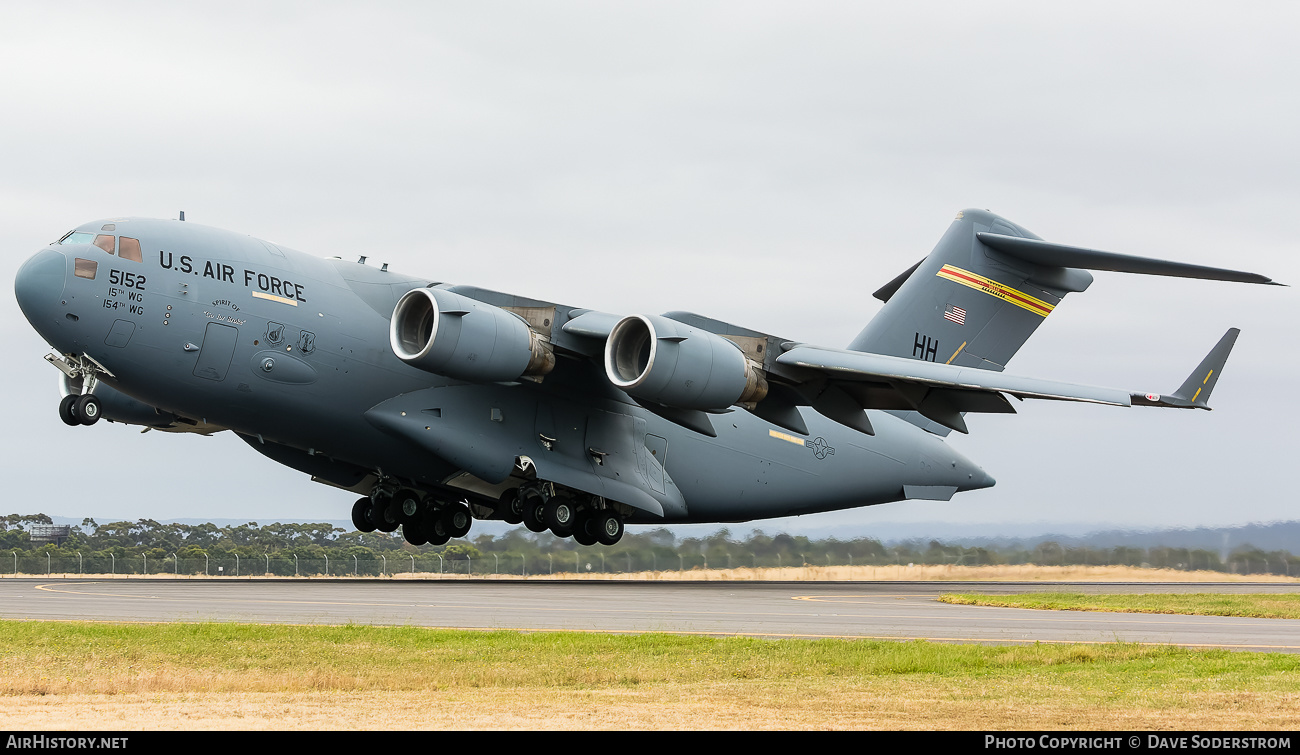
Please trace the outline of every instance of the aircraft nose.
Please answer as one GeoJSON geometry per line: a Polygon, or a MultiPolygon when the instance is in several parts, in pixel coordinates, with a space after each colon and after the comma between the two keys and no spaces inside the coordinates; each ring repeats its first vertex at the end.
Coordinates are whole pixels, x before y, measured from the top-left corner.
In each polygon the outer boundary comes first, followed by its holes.
{"type": "Polygon", "coordinates": [[[54,312],[63,293],[67,266],[67,259],[61,251],[48,248],[42,250],[25,262],[20,268],[15,278],[15,294],[20,307],[26,317],[33,325],[40,329],[40,321],[49,317],[54,312]]]}

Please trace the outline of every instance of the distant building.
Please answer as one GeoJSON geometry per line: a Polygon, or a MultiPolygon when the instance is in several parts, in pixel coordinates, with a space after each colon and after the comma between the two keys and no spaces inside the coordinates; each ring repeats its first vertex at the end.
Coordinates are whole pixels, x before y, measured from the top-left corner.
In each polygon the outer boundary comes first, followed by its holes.
{"type": "Polygon", "coordinates": [[[30,526],[30,538],[33,543],[38,544],[52,543],[57,546],[69,537],[71,528],[69,525],[57,525],[35,524],[30,526]]]}

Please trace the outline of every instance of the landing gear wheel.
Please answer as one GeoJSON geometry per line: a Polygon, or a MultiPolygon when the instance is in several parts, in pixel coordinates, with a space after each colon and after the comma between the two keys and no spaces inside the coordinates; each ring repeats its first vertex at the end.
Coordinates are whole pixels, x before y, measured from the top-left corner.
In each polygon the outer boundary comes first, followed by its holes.
{"type": "Polygon", "coordinates": [[[499,500],[498,511],[502,519],[509,524],[516,525],[523,521],[523,512],[522,499],[518,488],[514,488],[505,492],[499,500]]]}
{"type": "Polygon", "coordinates": [[[602,544],[609,546],[616,544],[621,538],[624,532],[624,527],[621,517],[611,511],[601,511],[593,518],[592,525],[598,541],[602,544]]]}
{"type": "Polygon", "coordinates": [[[472,526],[472,516],[468,507],[464,503],[458,502],[448,506],[443,510],[442,521],[446,531],[452,538],[460,538],[468,534],[472,526]]]}
{"type": "Polygon", "coordinates": [[[386,533],[393,533],[398,527],[399,523],[396,517],[392,500],[382,501],[376,501],[372,504],[371,519],[378,531],[386,533]]]}
{"type": "Polygon", "coordinates": [[[96,423],[100,418],[102,411],[102,405],[97,397],[92,394],[87,394],[77,398],[76,403],[75,413],[81,424],[88,426],[96,423]]]}
{"type": "Polygon", "coordinates": [[[76,395],[70,395],[63,398],[59,405],[59,414],[62,421],[69,426],[76,426],[81,424],[79,419],[75,413],[75,405],[80,397],[76,395]]]}
{"type": "Polygon", "coordinates": [[[594,518],[590,512],[584,511],[578,514],[575,518],[572,534],[573,539],[579,544],[585,546],[592,546],[597,542],[597,538],[594,532],[594,518]]]}
{"type": "Polygon", "coordinates": [[[575,511],[572,501],[564,497],[557,496],[551,498],[544,508],[544,514],[543,518],[548,527],[553,531],[571,532],[573,528],[575,511]]]}
{"type": "Polygon", "coordinates": [[[354,505],[352,509],[352,521],[356,529],[361,532],[366,533],[373,532],[376,528],[370,518],[371,500],[367,497],[362,497],[354,505]]]}
{"type": "Polygon", "coordinates": [[[404,525],[416,522],[419,518],[421,513],[421,497],[416,491],[408,489],[401,489],[394,497],[390,504],[399,522],[404,525]]]}
{"type": "Polygon", "coordinates": [[[384,523],[383,514],[383,504],[370,497],[370,506],[367,510],[365,516],[371,527],[371,531],[378,530],[379,526],[384,523]]]}
{"type": "Polygon", "coordinates": [[[431,522],[431,526],[426,529],[426,535],[428,544],[438,546],[446,544],[451,536],[446,530],[441,515],[426,521],[431,522]]]}
{"type": "Polygon", "coordinates": [[[415,546],[423,545],[428,541],[427,536],[421,523],[418,521],[408,522],[402,525],[402,531],[404,539],[409,543],[415,546]]]}
{"type": "Polygon", "coordinates": [[[532,492],[525,495],[523,503],[523,523],[528,530],[535,533],[540,533],[548,529],[544,518],[545,502],[539,494],[532,492]]]}

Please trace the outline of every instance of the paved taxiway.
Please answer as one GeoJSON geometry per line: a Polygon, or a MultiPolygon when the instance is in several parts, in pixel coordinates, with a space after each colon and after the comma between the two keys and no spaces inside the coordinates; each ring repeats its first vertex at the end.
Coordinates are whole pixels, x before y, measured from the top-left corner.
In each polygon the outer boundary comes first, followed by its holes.
{"type": "Polygon", "coordinates": [[[999,643],[1123,641],[1300,653],[1300,620],[1047,611],[950,605],[935,601],[938,595],[951,592],[1013,593],[1049,590],[1079,592],[1296,592],[1295,584],[1126,584],[870,582],[844,583],[520,581],[214,580],[8,578],[0,580],[0,618],[120,621],[225,621],[270,623],[411,625],[456,628],[686,633],[810,638],[841,637],[999,643]]]}

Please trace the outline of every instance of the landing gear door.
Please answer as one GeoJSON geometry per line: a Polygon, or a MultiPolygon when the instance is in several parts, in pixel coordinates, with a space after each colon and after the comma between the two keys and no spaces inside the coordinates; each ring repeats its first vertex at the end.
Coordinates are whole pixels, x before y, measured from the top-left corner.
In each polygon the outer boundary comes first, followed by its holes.
{"type": "Polygon", "coordinates": [[[615,480],[629,485],[640,486],[641,477],[637,468],[638,461],[633,444],[635,438],[633,417],[616,413],[597,411],[587,417],[585,444],[596,476],[615,480]]]}
{"type": "Polygon", "coordinates": [[[625,414],[593,410],[588,416],[586,425],[585,446],[595,475],[606,482],[609,498],[632,504],[632,494],[656,501],[661,510],[679,516],[685,516],[687,512],[684,499],[664,470],[661,461],[666,450],[666,440],[646,434],[644,421],[625,414]]]}
{"type": "Polygon", "coordinates": [[[224,380],[230,365],[237,339],[238,332],[237,328],[217,323],[208,323],[193,374],[198,377],[216,381],[224,380]]]}
{"type": "Polygon", "coordinates": [[[644,446],[649,454],[647,461],[647,478],[652,490],[658,493],[664,493],[664,485],[666,457],[666,438],[650,434],[644,434],[644,446]]]}

